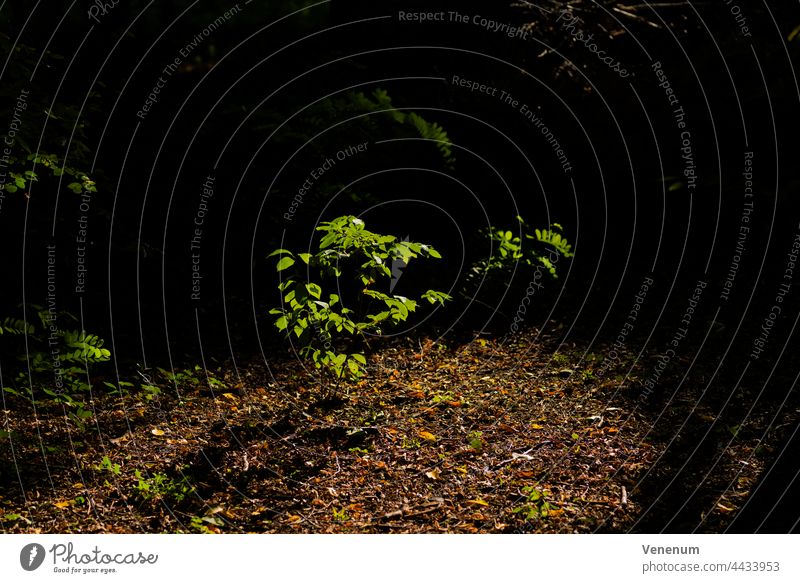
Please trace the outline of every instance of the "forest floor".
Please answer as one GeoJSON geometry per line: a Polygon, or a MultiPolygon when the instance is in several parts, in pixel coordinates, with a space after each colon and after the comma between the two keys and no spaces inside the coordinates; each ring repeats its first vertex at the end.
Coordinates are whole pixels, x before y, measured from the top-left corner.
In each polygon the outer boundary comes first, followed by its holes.
{"type": "MultiPolygon", "coordinates": [[[[697,400],[705,386],[687,387],[670,397],[643,399],[641,379],[653,365],[622,352],[606,369],[602,364],[609,347],[595,347],[593,354],[576,345],[556,347],[555,339],[530,330],[504,345],[483,337],[452,348],[426,340],[402,340],[370,356],[368,375],[347,394],[322,388],[317,374],[296,361],[225,364],[214,370],[156,374],[148,381],[160,391],[94,396],[92,415],[81,430],[59,404],[7,402],[0,458],[0,520],[3,532],[52,533],[229,532],[335,533],[524,533],[613,532],[694,529],[719,533],[736,513],[763,469],[770,446],[756,430],[728,426],[711,401],[697,400]]],[[[661,378],[666,388],[679,379],[661,378]]],[[[753,419],[753,427],[766,426],[765,420],[753,419]]]]}

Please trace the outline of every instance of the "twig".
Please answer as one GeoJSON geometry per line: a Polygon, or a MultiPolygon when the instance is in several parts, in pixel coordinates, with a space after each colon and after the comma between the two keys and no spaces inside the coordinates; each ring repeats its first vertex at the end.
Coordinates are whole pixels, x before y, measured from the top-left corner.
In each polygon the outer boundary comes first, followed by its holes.
{"type": "Polygon", "coordinates": [[[616,12],[624,15],[635,20],[643,22],[648,25],[657,29],[663,28],[658,24],[647,19],[643,17],[628,11],[622,9],[618,7],[613,7],[612,10],[616,12]]]}
{"type": "MultiPolygon", "coordinates": [[[[636,10],[644,8],[667,8],[682,7],[691,6],[691,3],[687,1],[683,2],[672,2],[650,3],[641,4],[633,5],[620,5],[619,8],[630,11],[636,10]]],[[[707,2],[702,4],[708,4],[707,2]]]]}
{"type": "Polygon", "coordinates": [[[526,0],[518,0],[518,6],[524,6],[530,8],[535,8],[540,10],[545,13],[550,13],[553,11],[533,3],[526,0]]]}
{"type": "Polygon", "coordinates": [[[529,461],[533,460],[534,458],[528,454],[532,451],[546,445],[554,443],[549,440],[545,440],[532,447],[521,453],[513,452],[511,458],[502,461],[498,464],[493,467],[498,468],[508,463],[510,463],[519,459],[523,459],[529,461]]]}

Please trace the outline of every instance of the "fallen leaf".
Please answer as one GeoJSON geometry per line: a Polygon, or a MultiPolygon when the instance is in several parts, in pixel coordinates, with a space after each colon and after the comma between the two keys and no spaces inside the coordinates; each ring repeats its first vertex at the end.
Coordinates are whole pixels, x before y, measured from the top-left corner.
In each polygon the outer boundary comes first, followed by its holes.
{"type": "Polygon", "coordinates": [[[163,430],[156,428],[155,428],[151,430],[151,434],[155,435],[156,436],[161,436],[165,435],[165,432],[163,430]]]}
{"type": "Polygon", "coordinates": [[[59,508],[62,509],[68,508],[71,504],[73,502],[69,501],[58,501],[60,502],[55,502],[54,505],[59,508]]]}
{"type": "Polygon", "coordinates": [[[228,399],[231,400],[236,401],[237,399],[237,397],[231,393],[227,392],[229,393],[223,393],[223,396],[228,399]]]}
{"type": "Polygon", "coordinates": [[[538,430],[544,429],[545,428],[541,425],[534,423],[533,423],[529,426],[533,429],[538,430]]]}
{"type": "Polygon", "coordinates": [[[435,442],[437,439],[437,437],[431,433],[427,431],[418,431],[418,436],[428,441],[435,442]]]}
{"type": "Polygon", "coordinates": [[[467,504],[477,505],[480,506],[484,506],[488,507],[489,503],[481,499],[475,499],[471,500],[467,500],[467,504]]]}
{"type": "Polygon", "coordinates": [[[441,472],[439,468],[435,468],[435,469],[429,472],[426,472],[425,475],[429,478],[433,480],[438,480],[441,472]]]}

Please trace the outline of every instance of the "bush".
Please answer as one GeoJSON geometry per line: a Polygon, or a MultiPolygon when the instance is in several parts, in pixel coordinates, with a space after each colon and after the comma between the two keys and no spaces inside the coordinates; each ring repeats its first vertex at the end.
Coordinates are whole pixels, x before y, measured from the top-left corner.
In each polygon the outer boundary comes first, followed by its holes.
{"type": "Polygon", "coordinates": [[[572,248],[562,233],[562,226],[555,222],[550,229],[530,229],[521,217],[517,217],[520,227],[517,232],[491,227],[482,231],[481,235],[490,243],[492,251],[488,258],[483,259],[473,264],[467,277],[464,289],[465,296],[475,293],[479,285],[485,284],[490,290],[499,286],[499,281],[503,282],[503,287],[509,287],[508,279],[518,268],[540,270],[544,267],[551,278],[558,279],[556,264],[558,257],[573,258],[572,248]]]}
{"type": "MultiPolygon", "coordinates": [[[[57,324],[58,319],[77,322],[77,318],[66,312],[53,313],[38,306],[34,306],[36,323],[11,317],[0,320],[0,342],[2,353],[15,355],[16,364],[12,366],[13,386],[3,386],[2,390],[8,393],[33,399],[35,395],[34,389],[39,388],[46,395],[71,407],[70,416],[80,428],[91,413],[83,408],[81,395],[88,393],[91,387],[87,381],[89,367],[110,360],[112,354],[104,345],[103,339],[83,330],[62,330],[57,324]]],[[[8,372],[10,363],[4,362],[3,370],[8,372]]]]}
{"type": "MultiPolygon", "coordinates": [[[[283,305],[268,312],[275,317],[275,326],[289,337],[295,335],[301,356],[312,360],[317,368],[325,370],[338,380],[355,380],[363,376],[366,359],[362,349],[368,342],[368,337],[378,335],[406,320],[418,308],[416,300],[392,293],[394,286],[390,283],[388,294],[374,288],[378,281],[395,280],[411,260],[419,257],[440,259],[440,254],[429,244],[398,240],[395,236],[378,234],[367,230],[364,221],[353,216],[342,216],[320,225],[316,230],[323,233],[316,253],[294,253],[285,249],[274,250],[270,255],[279,257],[276,271],[290,275],[277,286],[282,294],[283,305]],[[355,289],[353,307],[347,307],[338,293],[327,293],[323,288],[326,278],[337,291],[355,289]]],[[[442,292],[429,289],[419,297],[433,305],[442,305],[451,297],[442,292]]]]}

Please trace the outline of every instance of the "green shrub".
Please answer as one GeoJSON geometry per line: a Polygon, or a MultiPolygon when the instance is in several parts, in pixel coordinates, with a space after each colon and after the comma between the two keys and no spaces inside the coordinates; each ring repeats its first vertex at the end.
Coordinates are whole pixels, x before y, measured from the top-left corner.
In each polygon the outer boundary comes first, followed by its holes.
{"type": "Polygon", "coordinates": [[[473,264],[467,276],[464,291],[465,295],[474,293],[479,284],[484,284],[490,289],[497,286],[500,280],[506,287],[509,276],[519,268],[526,270],[545,270],[553,278],[558,278],[556,263],[559,257],[568,258],[573,257],[572,248],[562,233],[562,226],[555,222],[550,229],[530,229],[521,217],[517,217],[520,226],[517,231],[499,229],[493,226],[480,232],[490,244],[492,249],[491,255],[473,264]]]}
{"type": "Polygon", "coordinates": [[[46,395],[70,407],[69,415],[79,428],[83,428],[86,420],[91,417],[91,413],[83,407],[81,396],[89,392],[88,371],[91,366],[111,360],[111,352],[104,345],[104,340],[98,336],[82,330],[71,329],[63,330],[57,324],[58,320],[77,322],[77,318],[66,312],[53,313],[38,306],[34,306],[36,323],[8,316],[0,322],[0,342],[3,354],[14,355],[15,364],[4,362],[4,371],[12,370],[13,386],[3,386],[2,391],[19,396],[34,397],[34,388],[38,388],[46,395]]]}
{"type": "Polygon", "coordinates": [[[527,225],[521,217],[517,217],[520,224],[522,237],[515,235],[511,230],[506,231],[493,227],[484,231],[484,236],[488,238],[496,249],[492,255],[483,265],[486,270],[506,270],[518,263],[524,265],[534,267],[542,264],[554,278],[558,277],[555,266],[551,260],[541,251],[544,247],[556,252],[561,256],[567,258],[573,257],[571,246],[561,233],[563,227],[555,222],[550,229],[536,229],[531,232],[527,229],[527,225]]]}
{"type": "MultiPolygon", "coordinates": [[[[278,286],[282,295],[283,305],[268,312],[275,317],[274,325],[288,336],[295,335],[301,357],[311,359],[317,368],[325,370],[338,380],[355,380],[363,376],[366,359],[361,348],[368,343],[368,336],[378,335],[406,320],[417,308],[417,301],[400,295],[378,291],[375,287],[378,282],[391,280],[398,267],[406,267],[411,260],[419,257],[440,259],[440,254],[429,244],[398,240],[395,236],[378,234],[367,230],[363,221],[353,216],[341,216],[316,228],[322,234],[317,253],[296,253],[283,249],[274,250],[269,257],[278,256],[277,271],[287,276],[278,286]],[[354,288],[356,297],[352,307],[346,306],[338,294],[327,292],[322,286],[329,282],[335,290],[354,288]]],[[[419,297],[431,304],[443,305],[451,297],[442,292],[429,289],[419,297]]]]}

